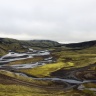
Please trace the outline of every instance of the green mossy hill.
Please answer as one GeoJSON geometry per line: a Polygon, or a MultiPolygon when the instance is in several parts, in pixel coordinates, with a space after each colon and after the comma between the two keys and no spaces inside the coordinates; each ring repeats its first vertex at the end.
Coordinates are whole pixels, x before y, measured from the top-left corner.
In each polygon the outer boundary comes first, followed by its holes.
{"type": "Polygon", "coordinates": [[[1,43],[6,44],[14,44],[15,45],[16,44],[25,46],[29,47],[27,46],[34,47],[42,47],[40,48],[45,47],[43,48],[50,47],[54,47],[59,45],[59,43],[55,41],[47,40],[19,40],[7,38],[0,38],[0,43],[3,44],[1,43]]]}
{"type": "Polygon", "coordinates": [[[33,47],[37,47],[46,48],[55,47],[61,44],[57,43],[59,42],[48,40],[29,40],[27,41],[20,41],[20,44],[33,47]]]}
{"type": "Polygon", "coordinates": [[[59,43],[54,41],[48,40],[19,40],[8,38],[0,38],[0,56],[4,55],[4,54],[8,53],[9,50],[12,50],[18,52],[25,52],[29,49],[28,48],[38,47],[36,48],[47,48],[54,47],[59,45],[59,43]]]}

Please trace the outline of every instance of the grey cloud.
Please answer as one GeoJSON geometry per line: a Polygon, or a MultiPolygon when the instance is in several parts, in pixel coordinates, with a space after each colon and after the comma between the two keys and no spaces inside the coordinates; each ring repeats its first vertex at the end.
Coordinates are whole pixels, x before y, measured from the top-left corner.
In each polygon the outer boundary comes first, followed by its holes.
{"type": "Polygon", "coordinates": [[[30,38],[29,39],[48,39],[55,40],[61,42],[76,42],[80,41],[91,40],[96,38],[96,8],[95,3],[96,5],[96,0],[0,0],[0,34],[2,34],[9,37],[12,36],[14,37],[12,38],[26,39],[30,38]],[[22,34],[21,38],[17,36],[19,36],[19,34],[22,34]],[[86,35],[87,33],[87,37],[86,35]],[[32,35],[32,38],[31,37],[32,35]]]}

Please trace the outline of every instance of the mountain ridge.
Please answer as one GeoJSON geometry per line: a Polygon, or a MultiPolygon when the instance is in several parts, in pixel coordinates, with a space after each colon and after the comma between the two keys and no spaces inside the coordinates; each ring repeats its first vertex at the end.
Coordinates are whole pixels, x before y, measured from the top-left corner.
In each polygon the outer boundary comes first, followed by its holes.
{"type": "Polygon", "coordinates": [[[48,40],[20,40],[9,38],[0,38],[0,54],[5,55],[3,54],[7,54],[5,53],[9,51],[7,50],[21,51],[19,52],[28,50],[28,48],[33,47],[44,48],[60,47],[65,46],[63,47],[69,48],[73,48],[74,49],[78,48],[82,49],[87,48],[94,46],[96,46],[96,40],[82,42],[76,43],[62,44],[56,41],[48,40]],[[25,48],[26,46],[27,48],[25,48]]]}
{"type": "Polygon", "coordinates": [[[78,49],[84,49],[89,48],[95,46],[96,46],[96,40],[90,40],[92,41],[87,41],[75,43],[63,44],[60,45],[63,46],[67,48],[78,49]]]}

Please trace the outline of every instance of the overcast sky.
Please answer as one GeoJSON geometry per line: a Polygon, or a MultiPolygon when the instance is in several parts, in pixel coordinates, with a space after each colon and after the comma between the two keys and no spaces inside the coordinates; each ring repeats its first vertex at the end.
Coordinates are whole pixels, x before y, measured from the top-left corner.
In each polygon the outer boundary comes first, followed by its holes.
{"type": "Polygon", "coordinates": [[[0,0],[0,37],[6,37],[20,39],[24,39],[28,40],[33,39],[45,39],[54,40],[60,42],[79,42],[84,41],[95,40],[96,38],[96,0],[0,0]]]}

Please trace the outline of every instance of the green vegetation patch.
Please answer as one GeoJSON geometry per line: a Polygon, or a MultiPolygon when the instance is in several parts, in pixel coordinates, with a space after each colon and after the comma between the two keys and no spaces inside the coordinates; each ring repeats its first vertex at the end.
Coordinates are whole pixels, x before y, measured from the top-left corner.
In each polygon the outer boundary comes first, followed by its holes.
{"type": "Polygon", "coordinates": [[[33,88],[35,87],[31,88],[23,86],[15,85],[1,85],[0,83],[0,96],[46,96],[47,92],[45,90],[41,90],[38,88],[33,88]]]}
{"type": "Polygon", "coordinates": [[[70,62],[66,63],[61,62],[57,62],[57,63],[48,64],[38,67],[31,69],[22,69],[21,71],[31,75],[39,77],[43,77],[50,76],[50,73],[60,69],[66,67],[74,66],[74,64],[70,62]]]}
{"type": "Polygon", "coordinates": [[[85,54],[85,49],[83,50],[76,50],[78,51],[74,50],[76,51],[68,50],[62,50],[64,51],[60,50],[60,52],[53,52],[52,55],[57,58],[57,61],[60,62],[64,62],[65,63],[70,62],[74,63],[74,67],[78,68],[79,67],[89,66],[87,65],[92,64],[96,62],[96,56],[95,51],[93,55],[93,53],[90,52],[92,51],[88,51],[88,53],[86,48],[86,52],[85,54]]]}

